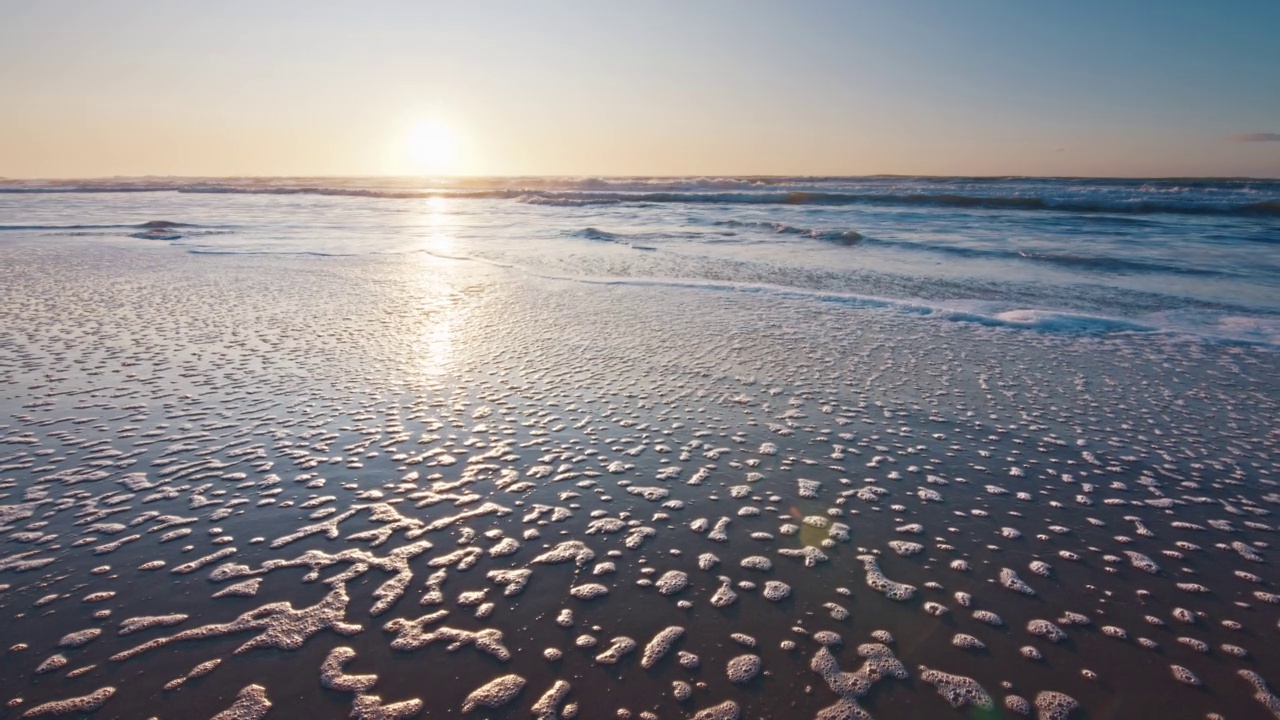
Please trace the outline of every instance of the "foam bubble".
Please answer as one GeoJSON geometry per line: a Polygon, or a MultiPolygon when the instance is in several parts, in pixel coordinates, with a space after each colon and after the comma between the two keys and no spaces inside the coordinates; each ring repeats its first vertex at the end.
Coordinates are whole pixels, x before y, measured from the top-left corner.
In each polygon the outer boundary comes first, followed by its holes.
{"type": "Polygon", "coordinates": [[[58,653],[47,658],[35,668],[34,673],[38,675],[56,671],[66,666],[70,662],[65,655],[58,653]]]}
{"type": "Polygon", "coordinates": [[[894,540],[887,543],[894,552],[903,557],[910,557],[924,551],[924,546],[918,543],[894,540]]]}
{"type": "Polygon", "coordinates": [[[606,586],[596,583],[585,583],[570,588],[569,593],[572,596],[580,600],[588,601],[608,594],[609,590],[606,586]]]}
{"type": "Polygon", "coordinates": [[[65,634],[58,642],[58,646],[64,648],[78,648],[87,644],[97,638],[102,634],[102,630],[98,628],[88,628],[83,630],[65,634]]]}
{"type": "Polygon", "coordinates": [[[842,639],[839,634],[832,631],[823,630],[814,633],[812,637],[814,641],[826,647],[832,647],[842,644],[842,639]]]}
{"type": "Polygon", "coordinates": [[[390,704],[384,704],[379,696],[361,693],[356,695],[352,703],[352,711],[349,716],[355,720],[401,720],[418,714],[423,706],[423,702],[416,698],[390,704]]]}
{"type": "Polygon", "coordinates": [[[384,630],[397,633],[397,637],[391,641],[390,646],[395,650],[408,651],[418,649],[437,642],[447,642],[446,649],[451,652],[471,644],[477,649],[506,663],[511,657],[511,653],[503,643],[503,633],[495,628],[485,628],[474,632],[446,626],[442,626],[431,632],[424,632],[424,627],[443,620],[449,611],[441,610],[423,616],[415,620],[396,618],[384,625],[384,630]]]}
{"type": "Polygon", "coordinates": [[[188,619],[189,615],[178,613],[159,616],[144,616],[129,618],[121,621],[118,635],[126,635],[137,632],[158,627],[170,627],[181,623],[188,619]]]}
{"type": "Polygon", "coordinates": [[[527,683],[524,677],[514,674],[508,674],[496,678],[483,685],[470,693],[464,701],[461,710],[464,715],[482,707],[494,709],[504,706],[513,700],[524,688],[527,683]]]}
{"type": "Polygon", "coordinates": [[[683,627],[677,626],[670,626],[658,632],[647,644],[642,655],[641,666],[646,669],[650,669],[666,655],[670,652],[674,643],[684,635],[685,631],[683,627]]]}
{"type": "Polygon", "coordinates": [[[693,687],[686,682],[677,680],[672,682],[672,693],[674,698],[679,702],[685,702],[693,697],[693,687]]]}
{"type": "Polygon", "coordinates": [[[1132,566],[1138,569],[1151,574],[1156,575],[1162,573],[1160,568],[1151,558],[1141,553],[1127,550],[1123,552],[1128,558],[1132,566]]]}
{"type": "Polygon", "coordinates": [[[980,709],[989,710],[994,707],[991,697],[982,686],[972,679],[964,676],[951,674],[921,666],[921,672],[920,676],[923,681],[933,685],[938,692],[952,707],[957,709],[969,706],[973,706],[980,709]]]}
{"type": "Polygon", "coordinates": [[[266,695],[266,689],[260,685],[252,684],[245,687],[239,692],[235,701],[230,707],[214,716],[211,720],[261,720],[268,712],[272,706],[266,695]]]}
{"type": "Polygon", "coordinates": [[[814,567],[818,563],[828,561],[827,555],[817,548],[810,546],[806,546],[802,548],[780,548],[776,551],[783,556],[794,557],[802,559],[806,567],[814,567]]]}
{"type": "Polygon", "coordinates": [[[1182,666],[1174,664],[1170,666],[1171,672],[1175,680],[1181,683],[1194,686],[1201,686],[1202,682],[1199,677],[1190,670],[1182,666]]]}
{"type": "Polygon", "coordinates": [[[1036,595],[1036,592],[1022,580],[1015,571],[1009,568],[1001,568],[999,575],[1000,583],[1005,587],[1019,593],[1032,596],[1036,595]]]}
{"type": "Polygon", "coordinates": [[[1055,643],[1062,641],[1067,637],[1066,633],[1059,627],[1053,623],[1042,619],[1033,619],[1028,622],[1026,628],[1029,633],[1036,636],[1043,637],[1048,640],[1055,643]]]}
{"type": "Polygon", "coordinates": [[[1005,709],[1016,714],[1026,716],[1030,716],[1032,709],[1032,705],[1029,701],[1022,697],[1017,695],[1009,695],[1005,697],[1004,704],[1005,709]]]}
{"type": "MultiPolygon", "coordinates": [[[[105,687],[83,696],[48,702],[32,707],[22,714],[22,718],[33,718],[51,715],[63,715],[75,713],[92,713],[101,708],[116,692],[115,687],[105,687]]],[[[234,718],[224,718],[217,716],[214,720],[239,720],[234,718]]]]}
{"type": "Polygon", "coordinates": [[[926,601],[922,607],[925,612],[936,617],[941,617],[949,612],[948,608],[938,603],[931,601],[926,601]]]}
{"type": "Polygon", "coordinates": [[[1079,703],[1073,698],[1063,693],[1055,691],[1042,691],[1035,697],[1035,707],[1037,708],[1039,720],[1065,720],[1073,712],[1080,707],[1079,703]]]}
{"type": "Polygon", "coordinates": [[[791,593],[791,589],[789,585],[780,581],[766,581],[761,595],[766,599],[774,602],[778,602],[788,597],[791,593]]]}
{"type": "Polygon", "coordinates": [[[738,720],[741,716],[741,710],[737,703],[727,700],[716,705],[698,711],[691,718],[691,720],[738,720]]]}
{"type": "Polygon", "coordinates": [[[505,587],[503,594],[506,597],[513,597],[520,594],[525,589],[532,574],[531,569],[492,570],[488,572],[486,577],[497,585],[505,587]]]}
{"type": "Polygon", "coordinates": [[[758,675],[762,667],[762,662],[759,656],[751,654],[743,654],[733,658],[727,663],[726,668],[727,676],[731,683],[747,683],[758,675]]]}
{"type": "Polygon", "coordinates": [[[564,701],[570,691],[571,687],[567,681],[557,679],[553,684],[539,699],[531,708],[534,717],[538,720],[555,720],[558,706],[564,701]]]}
{"type": "Polygon", "coordinates": [[[601,653],[595,656],[595,661],[600,664],[613,665],[618,663],[622,658],[636,650],[638,646],[637,642],[632,638],[624,636],[614,637],[607,649],[601,653]]]}
{"type": "Polygon", "coordinates": [[[344,673],[343,667],[355,658],[356,654],[353,648],[342,646],[330,651],[321,667],[321,682],[324,687],[343,692],[351,692],[355,693],[367,691],[375,685],[378,679],[376,675],[349,675],[344,673]]]}
{"type": "Polygon", "coordinates": [[[1280,697],[1273,693],[1264,679],[1256,672],[1246,669],[1240,669],[1236,671],[1240,677],[1253,686],[1256,691],[1254,699],[1272,713],[1276,718],[1280,719],[1280,697]]]}
{"type": "Polygon", "coordinates": [[[660,594],[667,595],[677,594],[688,586],[688,575],[682,571],[674,570],[670,570],[663,574],[655,583],[660,594]]]}
{"type": "Polygon", "coordinates": [[[531,562],[545,564],[559,564],[573,561],[578,567],[582,567],[595,558],[595,553],[581,541],[572,540],[559,543],[553,549],[535,557],[531,562]]]}
{"type": "Polygon", "coordinates": [[[869,587],[883,594],[891,600],[903,601],[911,599],[916,592],[916,588],[910,585],[889,580],[880,569],[876,557],[872,555],[860,555],[856,558],[862,561],[866,575],[866,582],[869,587]]]}
{"type": "Polygon", "coordinates": [[[999,627],[1004,625],[1003,620],[996,614],[992,612],[984,610],[975,610],[972,615],[974,618],[978,620],[994,627],[999,627]]]}
{"type": "Polygon", "coordinates": [[[729,579],[722,577],[720,586],[710,599],[711,604],[715,607],[719,608],[723,608],[733,604],[738,598],[738,594],[731,589],[729,579]]]}
{"type": "Polygon", "coordinates": [[[832,602],[823,603],[823,608],[828,610],[832,619],[839,621],[847,620],[851,615],[848,610],[839,604],[832,602]]]}

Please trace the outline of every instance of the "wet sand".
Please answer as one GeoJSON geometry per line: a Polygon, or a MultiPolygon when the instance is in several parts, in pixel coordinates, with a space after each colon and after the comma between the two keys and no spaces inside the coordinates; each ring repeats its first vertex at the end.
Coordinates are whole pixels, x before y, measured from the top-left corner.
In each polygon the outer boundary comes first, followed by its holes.
{"type": "Polygon", "coordinates": [[[0,247],[5,335],[0,347],[0,605],[9,621],[0,673],[7,718],[76,709],[42,704],[77,698],[99,718],[248,717],[458,717],[570,717],[751,717],[1018,717],[1015,697],[1077,706],[1060,717],[1278,718],[1280,595],[1273,559],[1279,365],[1273,349],[1146,335],[1083,336],[991,328],[827,302],[740,292],[545,281],[487,264],[432,258],[195,256],[157,245],[78,245],[0,247]],[[897,601],[869,583],[870,567],[915,590],[897,601]],[[645,646],[669,627],[683,628],[664,655],[645,646]],[[1059,643],[1027,629],[1037,619],[1061,628],[1059,643]],[[158,616],[155,626],[121,635],[126,619],[158,616]],[[332,652],[354,651],[339,673],[322,669],[332,652]],[[592,583],[608,593],[586,600],[569,592],[592,583]],[[785,583],[787,598],[765,598],[766,582],[785,583]],[[215,659],[206,675],[173,682],[215,659]],[[56,654],[66,663],[37,673],[56,654]]]}

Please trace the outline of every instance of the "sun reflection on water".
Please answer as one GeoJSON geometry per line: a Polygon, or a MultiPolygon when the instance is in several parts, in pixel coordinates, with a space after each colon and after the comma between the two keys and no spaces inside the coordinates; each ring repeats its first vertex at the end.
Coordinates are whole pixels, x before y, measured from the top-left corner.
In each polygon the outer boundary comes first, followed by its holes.
{"type": "Polygon", "coordinates": [[[430,253],[450,255],[454,252],[455,246],[453,234],[450,228],[450,213],[452,201],[443,197],[435,196],[423,199],[423,209],[414,226],[419,229],[422,239],[422,249],[430,253]]]}

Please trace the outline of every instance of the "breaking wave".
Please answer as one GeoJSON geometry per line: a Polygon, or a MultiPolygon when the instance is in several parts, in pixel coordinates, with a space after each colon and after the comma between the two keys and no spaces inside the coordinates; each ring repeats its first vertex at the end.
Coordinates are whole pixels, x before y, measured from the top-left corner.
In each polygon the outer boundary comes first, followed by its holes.
{"type": "Polygon", "coordinates": [[[527,204],[571,207],[628,203],[666,204],[823,205],[914,206],[985,210],[1139,215],[1172,214],[1280,217],[1280,181],[1244,179],[1175,179],[1141,180],[1027,178],[915,178],[878,176],[859,178],[464,178],[429,181],[389,178],[345,179],[341,178],[125,179],[78,181],[0,181],[0,193],[135,193],[158,192],[229,194],[316,195],[396,199],[444,198],[518,201],[527,204]]]}

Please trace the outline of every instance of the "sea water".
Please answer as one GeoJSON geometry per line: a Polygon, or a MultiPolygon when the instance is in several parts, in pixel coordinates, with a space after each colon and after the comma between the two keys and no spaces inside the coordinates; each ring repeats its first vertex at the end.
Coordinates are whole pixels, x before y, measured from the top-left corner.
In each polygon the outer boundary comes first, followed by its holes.
{"type": "Polygon", "coordinates": [[[476,178],[436,180],[359,178],[115,179],[74,182],[10,181],[0,182],[0,232],[13,235],[135,236],[174,244],[192,252],[340,255],[425,253],[508,265],[536,275],[610,282],[676,283],[829,296],[832,300],[883,305],[948,318],[1049,329],[1185,332],[1222,339],[1274,343],[1280,335],[1280,181],[1243,179],[867,178],[476,178]]]}
{"type": "Polygon", "coordinates": [[[1279,589],[1275,564],[1280,359],[1277,355],[1276,184],[1263,181],[819,178],[377,180],[292,179],[6,182],[0,200],[0,602],[7,621],[0,661],[0,700],[14,718],[89,713],[97,717],[614,718],[1225,717],[1275,717],[1280,701],[1279,589]]]}

